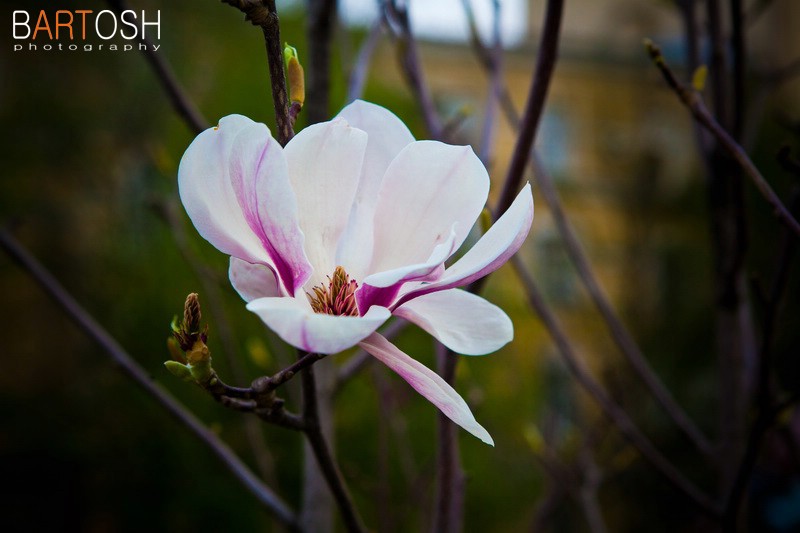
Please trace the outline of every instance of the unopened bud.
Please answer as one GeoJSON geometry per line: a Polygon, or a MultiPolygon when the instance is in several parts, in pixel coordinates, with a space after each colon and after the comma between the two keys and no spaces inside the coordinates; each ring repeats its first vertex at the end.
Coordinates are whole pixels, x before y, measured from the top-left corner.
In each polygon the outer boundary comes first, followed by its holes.
{"type": "Polygon", "coordinates": [[[185,300],[184,309],[184,321],[183,325],[185,333],[198,333],[200,329],[201,311],[199,301],[199,297],[197,293],[190,293],[185,300]]]}
{"type": "Polygon", "coordinates": [[[208,335],[208,327],[201,328],[201,310],[197,293],[192,293],[187,296],[184,306],[183,321],[177,325],[177,319],[173,319],[171,326],[173,336],[167,342],[168,349],[173,360],[165,362],[165,365],[170,372],[181,378],[201,384],[208,382],[215,375],[211,363],[210,350],[206,344],[208,335]]]}
{"type": "Polygon", "coordinates": [[[284,57],[287,75],[287,80],[291,102],[303,105],[305,98],[304,71],[298,59],[297,50],[286,42],[284,50],[284,57]]]}

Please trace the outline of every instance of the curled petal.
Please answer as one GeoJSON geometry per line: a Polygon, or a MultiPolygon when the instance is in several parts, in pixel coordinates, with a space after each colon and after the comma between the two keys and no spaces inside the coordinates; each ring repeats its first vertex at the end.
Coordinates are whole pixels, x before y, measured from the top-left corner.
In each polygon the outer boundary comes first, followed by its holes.
{"type": "Polygon", "coordinates": [[[477,422],[465,401],[454,389],[437,374],[403,352],[377,333],[373,333],[360,342],[360,346],[403,378],[413,388],[432,403],[444,414],[455,423],[487,444],[494,445],[492,438],[486,430],[477,422]]]}
{"type": "Polygon", "coordinates": [[[420,296],[404,304],[392,313],[418,325],[446,346],[455,352],[467,355],[483,355],[497,350],[513,339],[513,324],[507,315],[499,308],[479,296],[457,289],[452,289],[420,296]]]}
{"type": "Polygon", "coordinates": [[[385,108],[361,100],[357,100],[344,108],[337,116],[343,118],[352,126],[368,133],[368,140],[359,182],[346,232],[343,236],[338,251],[338,264],[347,263],[349,272],[357,279],[363,279],[372,257],[373,241],[372,225],[378,193],[385,173],[391,162],[403,148],[416,140],[401,120],[385,108]]]}
{"type": "Polygon", "coordinates": [[[457,238],[454,224],[447,240],[437,245],[426,262],[400,267],[390,270],[369,275],[363,280],[363,284],[356,293],[356,297],[359,309],[367,309],[372,305],[389,306],[395,298],[403,284],[410,281],[432,281],[438,279],[444,271],[443,263],[455,250],[455,239],[457,238]]]}
{"type": "Polygon", "coordinates": [[[403,294],[391,308],[395,309],[414,298],[430,293],[463,286],[483,277],[502,266],[522,245],[530,229],[534,211],[530,184],[526,184],[507,211],[501,216],[473,247],[451,266],[447,268],[441,278],[433,283],[420,285],[403,294]]]}
{"type": "Polygon", "coordinates": [[[260,298],[281,296],[281,292],[274,272],[270,267],[260,264],[252,264],[235,257],[230,257],[229,278],[234,288],[246,302],[260,298]]]}
{"type": "Polygon", "coordinates": [[[283,297],[281,298],[260,298],[247,303],[247,309],[257,314],[269,328],[276,332],[283,340],[294,346],[309,352],[328,354],[337,353],[353,346],[373,332],[391,316],[390,312],[385,308],[374,306],[363,316],[339,316],[315,313],[307,302],[295,298],[283,297]]]}
{"type": "Polygon", "coordinates": [[[299,224],[305,236],[305,251],[314,270],[314,277],[308,287],[324,282],[326,275],[332,272],[336,266],[336,253],[340,239],[347,226],[362,167],[367,141],[367,133],[350,126],[342,118],[332,121],[309,126],[297,134],[284,148],[292,186],[296,194],[299,211],[299,224]]]}
{"type": "Polygon", "coordinates": [[[469,146],[453,146],[433,141],[417,141],[406,146],[392,162],[387,170],[379,193],[374,220],[375,234],[373,258],[368,272],[380,272],[425,261],[436,244],[444,239],[456,222],[455,250],[462,244],[484,206],[489,191],[489,178],[485,168],[469,146]]]}

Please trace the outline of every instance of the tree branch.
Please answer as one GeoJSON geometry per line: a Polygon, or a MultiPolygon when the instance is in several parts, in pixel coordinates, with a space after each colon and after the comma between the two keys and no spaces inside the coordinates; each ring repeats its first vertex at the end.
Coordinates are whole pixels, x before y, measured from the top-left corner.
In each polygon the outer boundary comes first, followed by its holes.
{"type": "MultiPolygon", "coordinates": [[[[169,65],[162,55],[153,49],[153,42],[145,37],[140,37],[136,40],[146,46],[143,53],[168,97],[174,109],[194,134],[198,134],[209,127],[208,123],[179,84],[177,78],[169,65]]],[[[126,0],[108,0],[109,4],[117,14],[131,9],[126,0]]]]}
{"type": "MultiPolygon", "coordinates": [[[[351,532],[365,532],[366,530],[354,504],[344,479],[338,468],[323,434],[317,407],[317,396],[316,383],[312,366],[307,365],[302,374],[303,400],[303,418],[307,440],[313,451],[318,464],[339,507],[346,529],[351,532]]],[[[320,357],[315,354],[309,354],[298,350],[299,363],[311,357],[320,357]]]]}
{"type": "Polygon", "coordinates": [[[256,476],[215,433],[208,429],[199,419],[176,400],[150,377],[147,373],[86,310],[82,308],[58,281],[6,230],[0,230],[0,245],[37,283],[65,312],[68,317],[82,330],[97,343],[122,371],[194,434],[234,475],[278,521],[293,530],[299,528],[295,514],[286,503],[256,476]]]}
{"type": "MultiPolygon", "coordinates": [[[[543,166],[535,148],[532,148],[531,162],[537,183],[544,196],[571,260],[575,266],[594,303],[604,320],[614,341],[635,371],[667,413],[695,446],[698,450],[707,455],[713,452],[711,444],[678,404],[650,366],[630,333],[616,314],[601,287],[594,273],[579,241],[572,227],[569,223],[562,204],[551,178],[543,166]]],[[[478,36],[474,22],[471,27],[473,46],[482,64],[493,79],[496,75],[495,54],[483,45],[478,36]]],[[[518,130],[520,126],[519,117],[505,87],[504,85],[498,91],[507,120],[518,130]]]]}
{"type": "Polygon", "coordinates": [[[800,224],[792,215],[779,198],[743,149],[720,125],[711,115],[698,94],[680,83],[666,64],[659,48],[652,41],[646,40],[645,46],[654,64],[658,67],[667,83],[699,123],[705,127],[717,140],[720,144],[742,168],[767,202],[773,209],[774,215],[797,236],[800,236],[800,224]]]}
{"type": "Polygon", "coordinates": [[[510,164],[506,175],[502,192],[494,213],[496,218],[503,214],[512,203],[518,192],[529,157],[534,143],[557,57],[564,0],[548,0],[545,13],[544,27],[541,36],[535,70],[522,119],[519,133],[510,164]]]}
{"type": "Polygon", "coordinates": [[[284,71],[283,46],[280,36],[280,29],[275,0],[222,0],[223,2],[239,9],[252,24],[261,28],[264,36],[267,54],[273,103],[277,128],[276,139],[284,147],[294,135],[289,109],[288,96],[284,71]]]}
{"type": "Polygon", "coordinates": [[[599,283],[592,269],[579,240],[568,220],[557,192],[548,173],[534,151],[532,162],[537,183],[551,211],[551,215],[566,246],[566,250],[591,298],[603,318],[614,341],[635,372],[667,414],[699,451],[707,456],[715,451],[709,441],[675,400],[671,393],[650,366],[633,337],[617,315],[599,283]]]}
{"type": "Polygon", "coordinates": [[[539,316],[543,324],[552,338],[567,367],[582,387],[595,401],[607,417],[611,420],[626,439],[657,472],[679,493],[705,513],[716,518],[720,517],[721,512],[717,505],[706,494],[700,490],[668,461],[639,429],[623,408],[616,403],[592,376],[574,350],[561,326],[547,305],[533,279],[518,257],[514,256],[511,261],[523,285],[530,304],[539,316]]]}
{"type": "Polygon", "coordinates": [[[384,31],[384,21],[383,17],[379,17],[372,25],[367,36],[359,49],[355,62],[351,69],[348,82],[347,101],[348,103],[360,98],[363,94],[369,64],[376,48],[384,31]]]}
{"type": "Polygon", "coordinates": [[[423,71],[421,65],[416,41],[412,34],[408,12],[406,5],[398,5],[397,0],[387,0],[384,7],[384,15],[392,29],[392,21],[400,30],[394,33],[398,43],[397,50],[402,71],[418,102],[429,133],[433,139],[442,140],[444,128],[437,114],[432,95],[423,78],[423,71]]]}

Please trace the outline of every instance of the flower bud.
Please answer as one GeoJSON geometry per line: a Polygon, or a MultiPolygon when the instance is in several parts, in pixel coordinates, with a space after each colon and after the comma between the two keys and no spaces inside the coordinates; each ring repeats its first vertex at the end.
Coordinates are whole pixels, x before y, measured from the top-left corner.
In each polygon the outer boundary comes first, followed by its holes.
{"type": "Polygon", "coordinates": [[[298,59],[297,51],[294,47],[290,46],[286,42],[284,50],[284,57],[287,74],[287,80],[291,102],[303,105],[305,99],[304,70],[298,59]]]}

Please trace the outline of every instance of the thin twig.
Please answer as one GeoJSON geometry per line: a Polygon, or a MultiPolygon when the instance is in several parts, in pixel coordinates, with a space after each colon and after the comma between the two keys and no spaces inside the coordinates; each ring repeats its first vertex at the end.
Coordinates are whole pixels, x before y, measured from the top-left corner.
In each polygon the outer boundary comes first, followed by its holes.
{"type": "Polygon", "coordinates": [[[165,390],[152,380],[150,376],[118,343],[64,288],[7,230],[0,230],[0,246],[13,258],[86,334],[96,342],[123,372],[193,433],[197,436],[278,521],[293,530],[298,528],[296,515],[285,502],[257,477],[216,434],[207,428],[199,419],[176,400],[165,390]]]}
{"type": "Polygon", "coordinates": [[[555,343],[567,367],[579,383],[595,401],[604,413],[615,425],[626,439],[638,450],[641,455],[666,481],[689,501],[696,505],[702,511],[715,518],[721,515],[720,509],[704,492],[699,489],[669,462],[644,434],[638,428],[623,408],[616,403],[592,376],[576,353],[557,319],[546,304],[536,284],[519,258],[515,255],[511,260],[531,305],[536,312],[555,343]]]}
{"type": "Polygon", "coordinates": [[[506,175],[502,192],[494,213],[496,218],[502,215],[512,203],[518,192],[535,139],[557,58],[564,0],[548,0],[545,13],[544,25],[539,46],[535,70],[511,161],[506,175]]]}
{"type": "MultiPolygon", "coordinates": [[[[535,147],[532,151],[531,161],[535,178],[548,205],[557,227],[564,241],[568,253],[592,299],[605,321],[613,338],[640,378],[652,392],[656,399],[684,433],[700,451],[707,455],[713,452],[712,445],[677,403],[669,391],[655,374],[630,333],[618,317],[600,285],[577,237],[565,214],[561,201],[549,175],[542,164],[535,147]]],[[[483,44],[478,37],[476,29],[472,23],[471,31],[474,48],[486,70],[494,77],[493,54],[483,44]]],[[[502,96],[508,94],[503,85],[499,92],[506,118],[515,128],[519,128],[519,117],[512,101],[502,96]]]]}
{"type": "MultiPolygon", "coordinates": [[[[782,404],[774,405],[771,389],[771,376],[773,360],[773,347],[779,316],[786,291],[791,265],[797,246],[786,229],[783,233],[776,263],[777,267],[769,293],[765,299],[761,340],[759,350],[757,391],[754,398],[755,408],[758,414],[749,433],[746,447],[731,488],[725,507],[724,522],[728,531],[735,531],[742,500],[756,464],[763,440],[783,408],[782,404]]],[[[795,193],[795,209],[798,203],[798,195],[795,193]]]]}
{"type": "Polygon", "coordinates": [[[277,128],[276,140],[284,147],[294,135],[289,109],[288,95],[284,70],[283,45],[281,41],[279,20],[276,7],[275,0],[222,0],[223,2],[239,9],[252,24],[261,28],[264,36],[267,54],[271,89],[277,128]]]}
{"type": "Polygon", "coordinates": [[[470,0],[462,0],[463,9],[467,17],[474,49],[485,51],[485,67],[489,76],[489,89],[486,102],[483,124],[478,151],[478,156],[487,168],[491,161],[491,155],[497,120],[497,107],[504,90],[504,85],[502,81],[502,47],[500,17],[500,5],[499,0],[493,0],[492,37],[491,50],[482,43],[478,31],[475,16],[470,0]]]}
{"type": "MultiPolygon", "coordinates": [[[[456,533],[462,531],[464,488],[465,476],[461,465],[457,433],[458,429],[448,417],[439,411],[437,418],[438,444],[437,448],[436,503],[433,530],[438,533],[456,533]]],[[[436,342],[438,366],[438,372],[445,381],[450,384],[454,382],[458,356],[440,343],[436,342]]]]}
{"type": "Polygon", "coordinates": [[[397,0],[387,0],[384,9],[384,15],[389,23],[390,28],[395,26],[400,29],[395,34],[398,44],[397,50],[402,71],[418,102],[429,133],[432,138],[438,140],[443,140],[443,126],[438,116],[432,95],[423,78],[424,77],[416,41],[412,34],[407,6],[398,4],[397,0]]]}
{"type": "MultiPolygon", "coordinates": [[[[198,134],[210,126],[180,85],[173,71],[163,56],[154,49],[154,43],[143,35],[136,40],[146,46],[142,51],[167,95],[174,109],[192,131],[193,133],[198,134]]],[[[119,13],[131,9],[126,0],[108,0],[109,4],[115,12],[119,13]]]]}
{"type": "MultiPolygon", "coordinates": [[[[200,281],[202,291],[214,318],[214,331],[219,340],[223,355],[230,368],[235,381],[244,382],[245,374],[236,352],[237,341],[223,304],[218,282],[218,277],[191,248],[183,223],[178,215],[176,202],[159,199],[153,203],[155,210],[171,230],[174,240],[181,255],[200,281]]],[[[258,420],[252,417],[243,417],[242,422],[246,437],[264,479],[269,479],[273,474],[273,466],[262,428],[258,420]]]]}
{"type": "MultiPolygon", "coordinates": [[[[355,506],[344,479],[331,453],[330,448],[323,434],[317,407],[317,392],[313,366],[308,365],[302,373],[303,401],[303,417],[307,440],[313,451],[319,466],[337,503],[345,526],[349,532],[362,532],[366,530],[355,506]]],[[[298,362],[308,358],[311,354],[298,351],[299,357],[298,362]]]]}
{"type": "Polygon", "coordinates": [[[592,269],[581,244],[564,211],[563,206],[549,174],[535,152],[532,159],[534,174],[540,190],[550,208],[552,217],[565,243],[567,252],[589,294],[605,322],[613,339],[638,376],[647,387],[664,410],[698,450],[707,455],[713,454],[713,447],[709,441],[675,400],[670,392],[650,366],[633,337],[615,312],[592,269]]]}
{"type": "Polygon", "coordinates": [[[347,102],[351,102],[362,97],[367,77],[367,73],[370,62],[376,48],[384,31],[384,21],[383,17],[378,17],[371,27],[367,36],[361,46],[358,53],[354,64],[351,69],[348,83],[347,102]]]}
{"type": "Polygon", "coordinates": [[[771,207],[775,216],[797,236],[800,236],[800,224],[792,215],[779,198],[743,149],[720,125],[711,115],[699,95],[679,82],[666,64],[659,48],[652,41],[646,40],[645,45],[654,63],[658,67],[667,83],[699,123],[703,125],[718,141],[721,145],[742,168],[771,207]]]}

